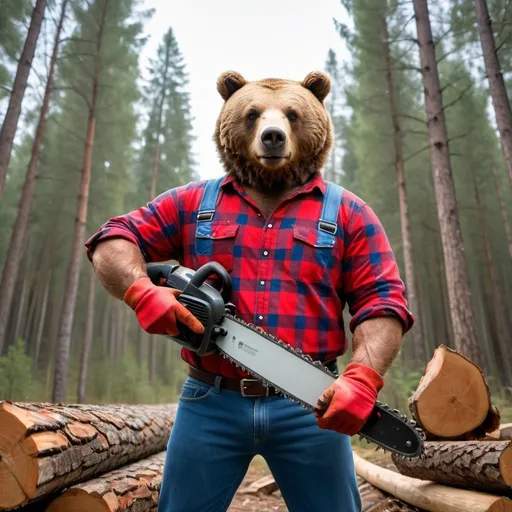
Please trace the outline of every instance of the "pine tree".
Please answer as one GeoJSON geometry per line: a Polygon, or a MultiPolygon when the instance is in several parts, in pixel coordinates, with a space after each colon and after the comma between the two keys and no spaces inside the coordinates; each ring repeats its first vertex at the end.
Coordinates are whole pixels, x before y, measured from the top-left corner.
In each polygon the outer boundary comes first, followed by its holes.
{"type": "MultiPolygon", "coordinates": [[[[148,201],[163,191],[191,181],[195,178],[194,163],[191,148],[193,140],[189,98],[186,88],[188,84],[183,58],[171,27],[165,35],[159,47],[156,59],[151,62],[150,71],[150,82],[146,90],[145,101],[150,113],[144,133],[144,145],[141,151],[138,170],[139,191],[147,190],[148,201]]],[[[148,367],[150,382],[155,380],[157,369],[157,339],[151,335],[148,367]]],[[[146,337],[142,330],[139,330],[138,351],[139,365],[143,359],[143,347],[146,337]]]]}
{"type": "Polygon", "coordinates": [[[341,71],[335,51],[330,48],[326,61],[325,70],[331,79],[331,91],[326,100],[326,107],[332,120],[334,136],[333,145],[329,158],[325,166],[324,175],[325,179],[336,183],[340,183],[342,174],[343,140],[341,135],[343,129],[342,125],[343,119],[341,111],[343,107],[342,95],[343,93],[343,86],[341,80],[341,71]]]}
{"type": "Polygon", "coordinates": [[[433,170],[439,221],[444,255],[451,315],[456,348],[468,357],[476,362],[480,360],[479,348],[476,337],[476,325],[472,301],[466,260],[464,250],[452,172],[442,94],[439,77],[428,8],[426,0],[413,0],[422,73],[432,165],[433,170]]]}
{"type": "Polygon", "coordinates": [[[79,57],[68,61],[61,71],[73,95],[66,115],[72,115],[78,96],[85,100],[86,108],[81,109],[79,114],[86,127],[86,135],[81,152],[83,156],[78,200],[75,204],[75,224],[71,231],[72,237],[59,324],[53,391],[53,401],[63,401],[66,396],[72,330],[78,289],[86,225],[88,220],[89,192],[94,193],[93,201],[100,204],[103,200],[108,201],[108,194],[115,190],[116,201],[108,203],[109,209],[117,205],[121,210],[127,192],[126,185],[122,184],[127,169],[121,166],[114,166],[113,158],[105,158],[101,164],[93,153],[93,147],[103,154],[107,153],[123,162],[123,153],[131,143],[134,133],[133,121],[124,126],[118,124],[123,113],[133,116],[133,101],[136,95],[134,91],[141,23],[129,19],[134,11],[135,2],[118,0],[96,0],[83,10],[79,4],[74,6],[74,13],[80,24],[66,52],[79,57]],[[97,171],[94,182],[103,189],[91,186],[91,174],[95,165],[97,171]],[[89,41],[95,41],[92,56],[89,41]],[[114,153],[122,147],[121,155],[114,153]],[[119,131],[124,133],[116,140],[119,131]],[[104,125],[100,135],[100,124],[104,125]],[[88,60],[87,65],[82,64],[84,60],[88,60]]]}
{"type": "Polygon", "coordinates": [[[0,304],[0,355],[3,349],[15,285],[18,274],[20,262],[19,255],[22,251],[22,247],[26,237],[30,213],[32,205],[39,160],[39,153],[45,126],[46,118],[49,107],[54,85],[54,73],[59,49],[60,41],[66,10],[69,0],[63,0],[54,41],[46,86],[29,162],[26,173],[21,197],[19,201],[17,217],[13,227],[9,247],[1,276],[0,289],[0,295],[3,299],[0,304]]]}
{"type": "Polygon", "coordinates": [[[37,0],[32,13],[32,17],[23,49],[20,58],[10,97],[8,108],[0,132],[0,197],[2,196],[13,143],[16,132],[23,99],[25,92],[39,34],[44,15],[46,4],[46,0],[37,0]]]}

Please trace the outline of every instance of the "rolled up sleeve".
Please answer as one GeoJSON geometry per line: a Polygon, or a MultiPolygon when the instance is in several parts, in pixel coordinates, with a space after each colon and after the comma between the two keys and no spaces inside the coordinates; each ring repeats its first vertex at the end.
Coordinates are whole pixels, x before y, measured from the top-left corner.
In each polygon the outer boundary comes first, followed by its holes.
{"type": "Polygon", "coordinates": [[[366,203],[354,210],[345,233],[345,251],[343,263],[344,284],[343,289],[345,297],[352,318],[350,322],[350,329],[352,333],[360,323],[369,318],[376,317],[393,316],[400,320],[406,333],[412,326],[415,320],[408,308],[405,286],[399,275],[399,270],[390,244],[384,229],[376,214],[366,203]]]}
{"type": "Polygon", "coordinates": [[[164,261],[178,258],[182,251],[181,235],[179,220],[179,189],[172,189],[160,195],[146,205],[126,214],[111,218],[96,231],[86,242],[87,256],[91,262],[94,250],[99,243],[108,239],[117,238],[122,238],[138,246],[146,262],[164,261]]]}

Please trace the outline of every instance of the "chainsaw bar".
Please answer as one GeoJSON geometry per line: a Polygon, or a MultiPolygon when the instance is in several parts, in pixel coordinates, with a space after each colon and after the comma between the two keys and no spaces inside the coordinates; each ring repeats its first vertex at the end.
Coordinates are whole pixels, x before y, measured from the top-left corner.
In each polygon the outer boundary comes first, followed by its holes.
{"type": "MultiPolygon", "coordinates": [[[[406,457],[414,457],[422,455],[425,435],[417,425],[417,423],[395,409],[391,409],[387,404],[377,401],[369,419],[358,434],[360,438],[377,445],[377,451],[380,447],[386,451],[392,451],[406,457]],[[383,438],[390,441],[384,443],[383,438]],[[404,436],[408,439],[404,442],[404,436]]],[[[308,354],[304,354],[300,349],[295,349],[262,329],[226,312],[225,317],[239,324],[294,355],[303,361],[315,367],[334,380],[337,376],[323,365],[321,361],[314,361],[308,354]]],[[[307,410],[313,412],[315,407],[277,385],[242,363],[222,349],[222,343],[217,343],[217,347],[222,356],[231,362],[240,369],[249,373],[266,386],[274,388],[281,395],[293,402],[297,403],[307,410]]]]}

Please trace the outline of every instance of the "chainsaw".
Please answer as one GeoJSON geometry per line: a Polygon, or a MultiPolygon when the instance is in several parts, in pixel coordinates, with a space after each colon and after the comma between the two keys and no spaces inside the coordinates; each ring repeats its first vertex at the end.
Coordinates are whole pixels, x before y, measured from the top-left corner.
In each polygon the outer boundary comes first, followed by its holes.
{"type": "MultiPolygon", "coordinates": [[[[175,336],[165,336],[202,356],[218,352],[244,371],[249,373],[266,386],[276,389],[278,393],[299,404],[311,412],[315,410],[318,398],[338,377],[319,361],[314,361],[310,356],[267,333],[261,329],[236,317],[234,304],[230,302],[232,287],[231,276],[218,262],[209,262],[195,271],[179,265],[161,264],[148,264],[147,269],[148,275],[154,284],[180,290],[178,301],[188,309],[204,326],[204,333],[198,335],[183,324],[178,324],[179,334],[175,336]]],[[[377,401],[370,416],[358,434],[368,442],[377,443],[377,449],[382,448],[406,457],[414,457],[422,454],[425,436],[415,423],[397,410],[377,401]]]]}

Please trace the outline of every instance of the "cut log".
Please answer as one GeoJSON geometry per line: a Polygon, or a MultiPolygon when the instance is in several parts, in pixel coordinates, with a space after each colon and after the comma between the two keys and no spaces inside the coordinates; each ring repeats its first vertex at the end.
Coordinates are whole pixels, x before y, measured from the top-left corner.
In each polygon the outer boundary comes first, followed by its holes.
{"type": "Polygon", "coordinates": [[[0,402],[0,511],[18,507],[74,484],[79,483],[126,464],[165,450],[175,415],[176,405],[99,406],[95,405],[62,405],[0,402]]]}
{"type": "Polygon", "coordinates": [[[425,433],[428,439],[482,439],[487,432],[491,432],[497,429],[499,425],[499,411],[491,405],[489,388],[485,378],[479,366],[461,354],[441,344],[435,351],[433,357],[429,363],[416,391],[409,400],[409,407],[414,417],[425,433]]]}
{"type": "Polygon", "coordinates": [[[512,501],[505,497],[474,491],[449,487],[438,484],[409,477],[378,466],[367,461],[354,453],[354,460],[356,473],[367,481],[403,501],[424,510],[435,512],[512,512],[512,501]]]}
{"type": "Polygon", "coordinates": [[[156,511],[161,486],[166,452],[162,452],[148,458],[141,460],[119,469],[104,474],[100,477],[71,487],[49,504],[46,512],[134,512],[156,511]]]}
{"type": "Polygon", "coordinates": [[[259,495],[257,494],[269,495],[278,490],[278,486],[273,476],[271,475],[267,475],[251,483],[247,486],[242,488],[239,492],[242,494],[248,494],[259,495]]]}
{"type": "Polygon", "coordinates": [[[451,486],[499,493],[508,495],[512,493],[512,443],[508,441],[428,441],[424,443],[425,451],[422,457],[406,458],[393,454],[392,459],[397,469],[403,474],[415,478],[432,481],[451,486]]]}

